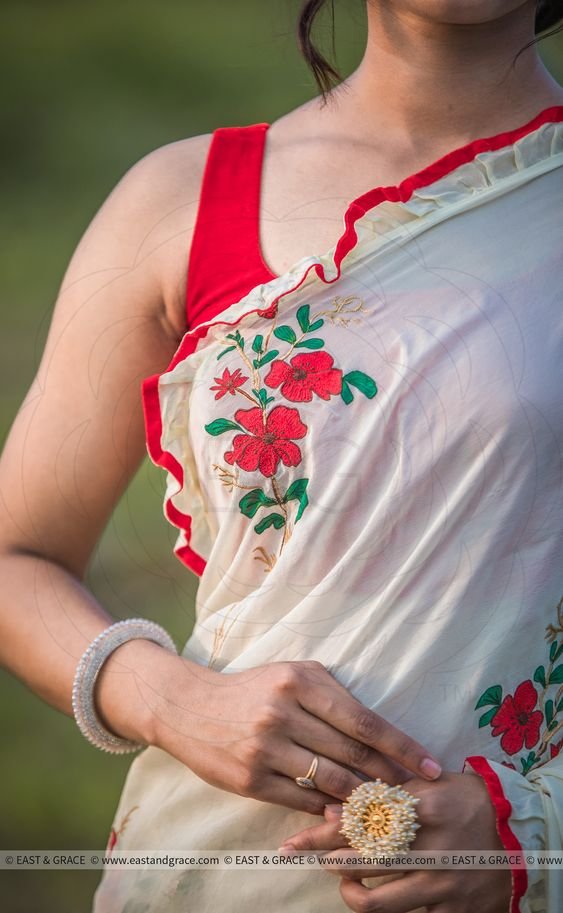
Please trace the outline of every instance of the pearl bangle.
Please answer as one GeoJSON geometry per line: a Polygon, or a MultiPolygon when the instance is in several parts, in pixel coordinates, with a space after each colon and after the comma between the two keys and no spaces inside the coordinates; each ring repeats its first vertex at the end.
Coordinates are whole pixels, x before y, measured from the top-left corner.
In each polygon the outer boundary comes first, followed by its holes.
{"type": "Polygon", "coordinates": [[[140,742],[136,742],[114,735],[101,724],[96,712],[94,698],[95,683],[102,666],[112,652],[125,642],[136,638],[148,639],[173,652],[178,652],[172,639],[165,629],[154,622],[141,618],[130,618],[114,623],[100,633],[90,644],[80,658],[77,666],[72,689],[72,706],[75,720],[83,735],[95,746],[104,751],[117,754],[123,754],[137,751],[148,746],[140,742]]]}

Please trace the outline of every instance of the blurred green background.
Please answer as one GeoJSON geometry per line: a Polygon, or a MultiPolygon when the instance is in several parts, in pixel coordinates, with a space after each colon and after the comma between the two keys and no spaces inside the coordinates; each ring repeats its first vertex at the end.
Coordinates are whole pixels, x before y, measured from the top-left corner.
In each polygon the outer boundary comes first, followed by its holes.
{"type": "MultiPolygon", "coordinates": [[[[101,203],[127,169],[150,150],[183,137],[212,131],[216,126],[272,121],[317,92],[296,48],[294,30],[299,0],[170,0],[79,4],[68,0],[2,0],[0,72],[3,89],[1,161],[0,254],[0,430],[3,441],[39,362],[57,290],[74,246],[101,203]]],[[[71,720],[45,704],[0,669],[0,845],[4,848],[104,848],[130,758],[111,757],[89,746],[71,720]]],[[[116,618],[142,614],[159,621],[183,644],[191,629],[196,578],[171,554],[177,533],[161,515],[165,474],[146,460],[111,519],[90,566],[88,584],[100,601],[116,618]]],[[[78,913],[90,910],[91,898],[101,872],[1,872],[0,907],[6,913],[78,913]]],[[[365,30],[362,0],[344,1],[336,4],[338,66],[346,74],[359,62],[363,49],[365,30]]],[[[542,58],[563,84],[562,35],[540,43],[542,58]]]]}

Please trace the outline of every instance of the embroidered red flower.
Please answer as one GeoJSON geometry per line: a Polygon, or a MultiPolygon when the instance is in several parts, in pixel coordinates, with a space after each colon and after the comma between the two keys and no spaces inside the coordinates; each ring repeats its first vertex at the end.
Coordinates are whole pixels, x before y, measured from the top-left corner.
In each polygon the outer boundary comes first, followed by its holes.
{"type": "Polygon", "coordinates": [[[551,743],[550,746],[550,758],[552,759],[558,755],[563,747],[563,739],[555,744],[551,743]]]}
{"type": "Polygon", "coordinates": [[[315,394],[322,399],[329,400],[331,396],[340,394],[342,387],[342,369],[333,368],[333,357],[327,352],[315,352],[295,355],[288,363],[282,360],[274,360],[269,372],[264,378],[264,383],[270,387],[275,388],[281,385],[281,394],[288,400],[294,402],[310,402],[315,394]]]}
{"type": "Polygon", "coordinates": [[[236,389],[244,384],[248,377],[241,374],[241,369],[237,368],[234,372],[230,372],[226,367],[221,377],[213,377],[217,384],[210,387],[209,389],[218,391],[215,395],[215,401],[221,398],[228,393],[232,395],[236,395],[236,389]]]}
{"type": "Polygon", "coordinates": [[[122,819],[119,827],[115,828],[112,825],[106,849],[106,854],[110,855],[117,843],[119,835],[123,833],[125,830],[132,814],[139,806],[135,804],[122,819]]]}
{"type": "Polygon", "coordinates": [[[537,702],[537,692],[530,679],[519,684],[513,695],[509,695],[505,698],[497,712],[491,720],[492,733],[495,737],[503,733],[500,743],[502,748],[507,754],[512,755],[522,750],[524,743],[527,749],[531,749],[538,742],[540,735],[540,726],[543,720],[543,713],[539,710],[534,710],[537,702]]]}
{"type": "Polygon", "coordinates": [[[109,856],[114,848],[117,842],[117,834],[114,828],[112,826],[110,833],[106,849],[106,852],[109,856]]]}
{"type": "Polygon", "coordinates": [[[292,440],[304,437],[307,432],[307,427],[301,420],[297,409],[277,405],[269,412],[264,420],[262,408],[256,407],[248,410],[238,409],[234,417],[237,422],[248,430],[249,434],[236,434],[233,440],[232,450],[225,453],[224,458],[231,465],[236,463],[246,471],[254,471],[258,468],[265,477],[273,477],[281,460],[287,466],[296,466],[301,462],[302,456],[300,449],[292,440]]]}

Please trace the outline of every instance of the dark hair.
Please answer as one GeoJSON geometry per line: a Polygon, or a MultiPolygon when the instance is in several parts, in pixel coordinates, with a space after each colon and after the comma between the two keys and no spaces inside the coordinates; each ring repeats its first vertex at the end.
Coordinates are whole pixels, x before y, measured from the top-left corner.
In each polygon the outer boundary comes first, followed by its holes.
{"type": "MultiPolygon", "coordinates": [[[[327,0],[306,0],[302,5],[297,27],[297,38],[299,47],[313,75],[325,102],[330,91],[334,84],[342,81],[342,76],[331,62],[319,51],[312,38],[312,31],[315,20],[322,8],[327,6],[327,0]]],[[[539,38],[534,39],[520,49],[513,62],[513,66],[519,54],[539,40],[555,34],[563,29],[563,24],[553,29],[563,18],[563,12],[561,0],[537,0],[535,23],[535,34],[546,32],[539,38]],[[550,32],[545,31],[552,28],[550,32]]],[[[329,4],[332,18],[332,55],[335,59],[334,0],[330,0],[329,4]]]]}

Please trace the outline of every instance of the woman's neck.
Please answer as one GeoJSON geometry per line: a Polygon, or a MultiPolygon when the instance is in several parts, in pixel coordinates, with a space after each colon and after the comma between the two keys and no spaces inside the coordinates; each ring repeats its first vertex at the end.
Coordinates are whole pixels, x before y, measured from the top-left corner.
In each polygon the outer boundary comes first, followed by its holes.
{"type": "Polygon", "coordinates": [[[462,21],[449,23],[433,19],[428,14],[400,8],[400,3],[367,3],[368,33],[365,53],[359,66],[334,93],[339,118],[349,122],[351,130],[365,142],[384,133],[388,142],[405,150],[411,145],[420,151],[421,143],[433,149],[437,138],[453,146],[468,142],[476,136],[492,134],[524,124],[543,108],[563,103],[563,90],[545,67],[535,47],[527,48],[512,67],[512,61],[522,47],[534,37],[535,2],[526,2],[499,18],[478,22],[484,15],[481,2],[459,5],[462,21]]]}

